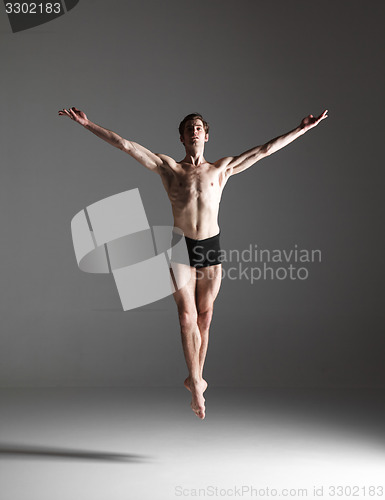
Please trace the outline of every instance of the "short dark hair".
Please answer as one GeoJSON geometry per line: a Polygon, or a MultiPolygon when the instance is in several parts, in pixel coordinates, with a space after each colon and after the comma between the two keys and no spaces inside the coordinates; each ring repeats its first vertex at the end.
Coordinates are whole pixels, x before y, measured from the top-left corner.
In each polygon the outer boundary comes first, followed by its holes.
{"type": "Polygon", "coordinates": [[[181,122],[179,126],[179,132],[180,136],[183,136],[184,131],[186,123],[191,120],[198,119],[202,121],[205,131],[207,135],[209,131],[209,124],[203,118],[201,114],[197,113],[193,113],[188,115],[181,121],[181,122]]]}

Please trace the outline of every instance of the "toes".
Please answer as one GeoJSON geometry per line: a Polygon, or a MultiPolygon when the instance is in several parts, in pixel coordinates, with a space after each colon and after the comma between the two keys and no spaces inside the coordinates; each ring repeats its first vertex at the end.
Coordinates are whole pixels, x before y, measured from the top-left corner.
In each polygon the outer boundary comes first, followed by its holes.
{"type": "Polygon", "coordinates": [[[205,412],[203,411],[198,411],[196,414],[199,418],[203,420],[205,417],[205,412]]]}
{"type": "Polygon", "coordinates": [[[198,418],[203,419],[205,418],[205,408],[195,407],[191,404],[191,408],[198,418]]]}

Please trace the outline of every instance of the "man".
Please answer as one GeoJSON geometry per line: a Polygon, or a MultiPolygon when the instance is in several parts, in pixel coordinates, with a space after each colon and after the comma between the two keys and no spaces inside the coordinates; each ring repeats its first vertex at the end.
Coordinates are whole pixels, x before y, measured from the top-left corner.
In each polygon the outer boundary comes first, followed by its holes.
{"type": "Polygon", "coordinates": [[[171,203],[175,227],[181,229],[185,235],[190,261],[188,284],[174,293],[179,315],[183,348],[189,375],[183,383],[192,395],[191,408],[200,419],[205,418],[205,400],[203,394],[207,387],[207,383],[203,378],[203,370],[208,344],[209,330],[213,312],[213,305],[219,291],[222,272],[220,258],[218,215],[220,201],[223,189],[230,176],[240,173],[253,165],[258,161],[284,147],[327,118],[327,109],[318,117],[306,116],[297,128],[262,145],[251,149],[237,156],[223,158],[213,163],[207,162],[204,157],[204,147],[209,138],[209,127],[200,114],[193,114],[186,116],[179,126],[180,139],[184,146],[186,154],[183,160],[178,162],[163,154],[155,154],[140,145],[125,139],[113,132],[91,122],[83,112],[75,107],[59,111],[59,115],[67,116],[112,145],[127,153],[147,168],[160,175],[171,203]]]}

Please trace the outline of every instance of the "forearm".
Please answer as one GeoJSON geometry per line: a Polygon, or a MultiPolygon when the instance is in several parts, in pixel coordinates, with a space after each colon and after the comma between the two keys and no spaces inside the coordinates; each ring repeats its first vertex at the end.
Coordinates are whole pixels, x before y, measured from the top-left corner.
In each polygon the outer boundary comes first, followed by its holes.
{"type": "Polygon", "coordinates": [[[89,120],[87,122],[83,127],[90,131],[98,137],[104,140],[113,146],[118,148],[123,149],[125,141],[122,137],[114,132],[104,128],[96,124],[89,120]]]}
{"type": "Polygon", "coordinates": [[[288,133],[271,140],[262,147],[265,151],[267,155],[269,155],[288,145],[306,132],[305,128],[299,126],[288,133]]]}
{"type": "Polygon", "coordinates": [[[231,175],[236,174],[245,170],[260,160],[288,145],[306,132],[320,123],[323,119],[327,118],[327,109],[318,117],[314,117],[313,115],[309,115],[303,119],[298,127],[291,131],[272,140],[261,146],[258,146],[245,152],[235,157],[229,157],[226,166],[227,172],[231,175]]]}

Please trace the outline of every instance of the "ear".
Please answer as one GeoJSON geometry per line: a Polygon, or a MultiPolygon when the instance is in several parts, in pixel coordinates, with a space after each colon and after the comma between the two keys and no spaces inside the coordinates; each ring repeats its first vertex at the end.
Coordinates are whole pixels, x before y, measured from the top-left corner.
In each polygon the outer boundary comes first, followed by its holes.
{"type": "Polygon", "coordinates": [[[205,138],[205,142],[208,142],[209,138],[209,134],[207,133],[206,132],[205,138]]]}
{"type": "Polygon", "coordinates": [[[180,140],[184,145],[184,140],[182,135],[180,135],[180,140]]]}

